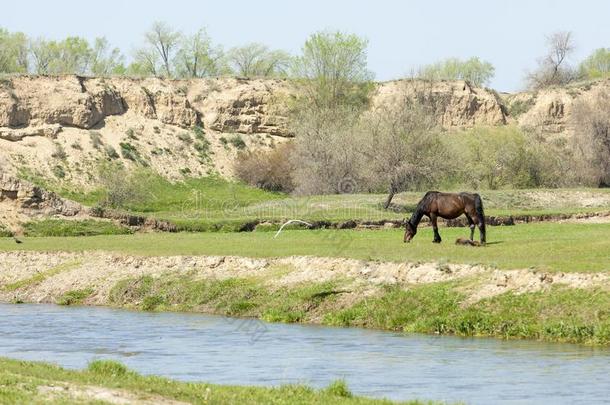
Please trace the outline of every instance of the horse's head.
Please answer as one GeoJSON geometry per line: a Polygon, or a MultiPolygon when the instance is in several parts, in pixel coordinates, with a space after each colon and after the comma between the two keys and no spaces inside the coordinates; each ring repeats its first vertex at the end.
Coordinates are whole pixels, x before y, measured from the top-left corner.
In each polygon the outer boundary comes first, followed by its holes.
{"type": "Polygon", "coordinates": [[[417,228],[416,227],[412,225],[410,221],[406,221],[406,228],[404,236],[404,243],[409,243],[414,236],[415,236],[417,232],[417,228]]]}

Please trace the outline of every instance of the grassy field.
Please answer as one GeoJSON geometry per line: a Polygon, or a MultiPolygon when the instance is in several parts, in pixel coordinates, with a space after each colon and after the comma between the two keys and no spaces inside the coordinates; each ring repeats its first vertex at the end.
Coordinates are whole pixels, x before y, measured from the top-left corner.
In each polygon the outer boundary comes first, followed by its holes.
{"type": "Polygon", "coordinates": [[[142,255],[232,255],[252,257],[275,257],[299,255],[342,257],[371,260],[419,262],[424,261],[479,264],[505,269],[536,268],[541,270],[591,272],[610,271],[610,224],[538,223],[503,227],[488,227],[488,246],[477,248],[454,245],[455,238],[468,235],[468,228],[441,228],[440,233],[444,240],[442,244],[431,244],[432,232],[431,228],[422,228],[410,244],[402,243],[402,230],[396,229],[368,231],[364,230],[304,230],[284,231],[274,240],[272,232],[224,233],[156,233],[125,235],[108,235],[76,238],[72,237],[59,237],[23,238],[23,244],[17,244],[10,238],[0,238],[0,251],[26,250],[43,251],[73,251],[100,250],[142,255]]]}
{"type": "MultiPolygon", "coordinates": [[[[128,203],[121,208],[129,212],[171,221],[181,230],[194,231],[205,231],[218,229],[212,225],[227,224],[227,229],[251,220],[281,221],[289,219],[299,219],[311,221],[380,220],[402,219],[412,211],[424,192],[413,192],[401,193],[395,196],[393,210],[384,210],[381,205],[386,196],[382,194],[351,194],[295,197],[279,193],[272,193],[215,177],[188,179],[182,182],[172,183],[157,176],[143,176],[142,182],[146,191],[145,195],[136,202],[128,203]]],[[[610,211],[610,189],[533,189],[529,190],[501,190],[481,191],[487,215],[501,216],[516,215],[547,215],[610,211]]],[[[63,196],[90,206],[98,205],[103,199],[104,193],[100,190],[88,193],[56,188],[63,196]]]]}
{"type": "MultiPolygon", "coordinates": [[[[168,403],[173,400],[196,404],[310,404],[314,403],[335,404],[391,404],[398,403],[385,400],[376,400],[352,395],[343,381],[335,381],[325,389],[317,390],[301,385],[290,385],[273,388],[217,385],[202,383],[180,382],[154,376],[142,376],[128,369],[120,363],[100,360],[90,363],[87,369],[78,371],[65,369],[47,363],[19,361],[0,357],[0,403],[5,404],[46,403],[61,404],[106,403],[103,398],[111,398],[119,403],[127,403],[145,401],[152,403],[168,403]]],[[[430,402],[410,401],[403,404],[433,404],[430,402]]]]}

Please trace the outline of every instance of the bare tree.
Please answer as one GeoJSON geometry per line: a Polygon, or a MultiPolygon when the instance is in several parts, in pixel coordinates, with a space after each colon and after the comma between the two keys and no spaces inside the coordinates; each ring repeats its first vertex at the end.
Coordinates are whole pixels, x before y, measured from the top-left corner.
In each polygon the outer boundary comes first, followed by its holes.
{"type": "Polygon", "coordinates": [[[366,150],[369,183],[373,188],[385,187],[389,192],[384,204],[384,209],[389,207],[396,193],[409,189],[417,189],[431,184],[448,174],[442,171],[447,161],[445,148],[441,140],[437,112],[437,103],[431,101],[432,96],[427,82],[405,81],[402,85],[401,93],[394,103],[385,103],[365,114],[362,125],[364,131],[367,135],[366,150]]]}
{"type": "Polygon", "coordinates": [[[539,61],[537,70],[527,76],[528,86],[535,89],[546,87],[553,85],[564,85],[574,80],[577,76],[574,69],[566,63],[575,49],[572,33],[568,31],[559,31],[551,34],[547,38],[547,44],[548,50],[546,55],[539,61]]]}
{"type": "Polygon", "coordinates": [[[146,42],[156,51],[159,57],[166,76],[170,77],[172,74],[171,64],[177,47],[181,38],[180,32],[174,30],[167,24],[163,22],[154,22],[150,30],[145,35],[146,42]]]}
{"type": "Polygon", "coordinates": [[[610,186],[610,108],[610,91],[599,90],[592,100],[583,100],[575,103],[572,116],[575,132],[574,138],[583,171],[582,177],[590,179],[589,183],[602,187],[610,186]]]}

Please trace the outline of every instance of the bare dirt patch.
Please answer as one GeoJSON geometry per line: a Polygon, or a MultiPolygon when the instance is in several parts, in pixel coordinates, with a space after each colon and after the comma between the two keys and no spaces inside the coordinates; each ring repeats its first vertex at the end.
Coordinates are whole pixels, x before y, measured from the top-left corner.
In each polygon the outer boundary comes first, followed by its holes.
{"type": "Polygon", "coordinates": [[[161,396],[129,391],[120,389],[114,389],[96,386],[82,386],[71,384],[61,384],[63,385],[41,386],[37,387],[40,395],[50,400],[57,400],[62,399],[82,401],[87,403],[91,401],[100,401],[106,403],[121,405],[125,404],[146,405],[152,405],[156,404],[167,405],[180,405],[188,403],[165,398],[161,396]]]}
{"type": "Polygon", "coordinates": [[[556,283],[572,288],[591,288],[609,285],[610,275],[581,273],[548,273],[525,269],[521,270],[499,270],[477,265],[434,263],[405,263],[366,261],[351,259],[297,256],[273,259],[260,259],[229,256],[186,256],[144,257],[95,252],[71,253],[14,252],[0,253],[0,301],[53,302],[67,292],[90,288],[95,292],[86,300],[86,304],[101,305],[108,304],[110,290],[121,280],[144,276],[158,277],[169,274],[202,279],[255,278],[272,289],[287,288],[305,283],[317,283],[329,281],[340,281],[345,294],[344,299],[348,302],[365,295],[373,295],[383,285],[400,285],[406,289],[416,285],[461,280],[466,281],[464,289],[468,296],[465,304],[469,304],[507,292],[522,293],[546,290],[556,283]],[[16,283],[24,283],[17,288],[6,288],[16,283]]]}

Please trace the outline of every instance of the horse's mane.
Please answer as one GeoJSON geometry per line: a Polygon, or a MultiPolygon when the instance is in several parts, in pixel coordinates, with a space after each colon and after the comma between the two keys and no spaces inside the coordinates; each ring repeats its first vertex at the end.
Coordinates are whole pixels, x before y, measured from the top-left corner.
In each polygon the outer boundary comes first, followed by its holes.
{"type": "Polygon", "coordinates": [[[408,222],[415,228],[416,228],[424,215],[428,212],[430,204],[435,196],[439,192],[435,191],[428,191],[424,196],[418,203],[415,210],[412,215],[408,222]]]}

